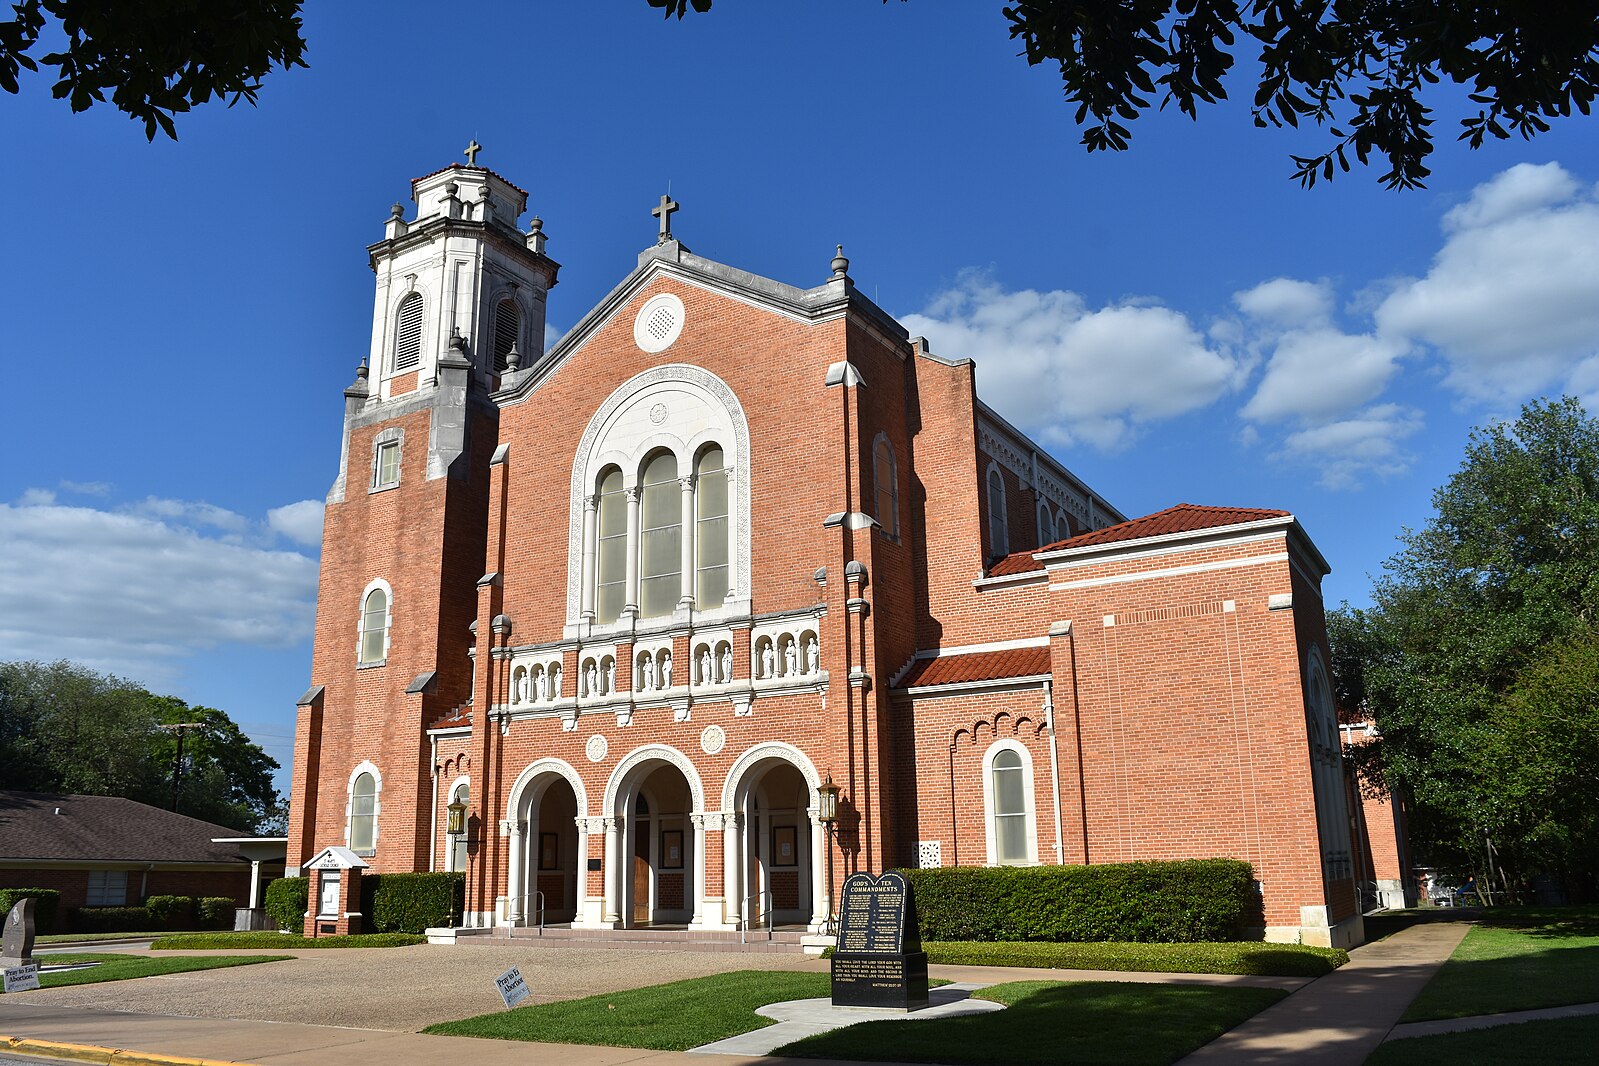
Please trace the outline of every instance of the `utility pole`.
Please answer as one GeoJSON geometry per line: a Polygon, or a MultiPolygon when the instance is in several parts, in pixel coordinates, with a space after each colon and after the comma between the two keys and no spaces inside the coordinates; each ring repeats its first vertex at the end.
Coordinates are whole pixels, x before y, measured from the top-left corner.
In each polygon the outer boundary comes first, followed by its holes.
{"type": "Polygon", "coordinates": [[[206,724],[198,722],[184,722],[180,723],[157,725],[160,730],[177,733],[176,752],[173,768],[172,803],[171,809],[176,813],[179,809],[183,756],[184,739],[186,731],[193,729],[203,729],[206,724]]]}

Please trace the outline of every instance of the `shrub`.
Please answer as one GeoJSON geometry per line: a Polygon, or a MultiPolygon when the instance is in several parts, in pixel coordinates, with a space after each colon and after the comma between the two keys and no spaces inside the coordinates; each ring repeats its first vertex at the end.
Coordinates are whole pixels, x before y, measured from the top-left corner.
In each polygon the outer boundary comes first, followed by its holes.
{"type": "Polygon", "coordinates": [[[86,907],[73,909],[70,920],[75,932],[137,932],[152,931],[155,921],[149,910],[142,906],[130,907],[86,907]]]}
{"type": "Polygon", "coordinates": [[[156,925],[151,928],[186,929],[192,926],[194,915],[194,898],[183,895],[153,895],[146,898],[143,905],[156,925]]]}
{"type": "Polygon", "coordinates": [[[948,965],[982,965],[1143,972],[1202,973],[1319,977],[1350,961],[1347,952],[1336,949],[1256,942],[1206,943],[1156,943],[926,942],[923,946],[930,963],[948,965]]]}
{"type": "Polygon", "coordinates": [[[304,917],[308,907],[309,880],[305,877],[286,877],[272,881],[266,888],[264,900],[264,910],[280,929],[298,932],[303,930],[304,917]]]}
{"type": "Polygon", "coordinates": [[[923,941],[1185,942],[1238,940],[1255,903],[1250,864],[1230,858],[1074,866],[1018,867],[958,867],[901,871],[910,882],[923,941]]]}
{"type": "Polygon", "coordinates": [[[442,926],[461,914],[464,900],[464,877],[462,873],[425,873],[366,874],[361,879],[364,913],[367,919],[365,931],[419,933],[430,927],[442,926]]]}
{"type": "Polygon", "coordinates": [[[232,897],[203,897],[195,899],[196,928],[205,929],[230,930],[233,926],[237,905],[232,897]]]}
{"type": "Polygon", "coordinates": [[[0,890],[0,921],[4,920],[16,903],[26,898],[33,898],[35,902],[34,910],[35,928],[36,933],[42,935],[55,932],[60,894],[58,890],[41,888],[12,888],[0,890]]]}

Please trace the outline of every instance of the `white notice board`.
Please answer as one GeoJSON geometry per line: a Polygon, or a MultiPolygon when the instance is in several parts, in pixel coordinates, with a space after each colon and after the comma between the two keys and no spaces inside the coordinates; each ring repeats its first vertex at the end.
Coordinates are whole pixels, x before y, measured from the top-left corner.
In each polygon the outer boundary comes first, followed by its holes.
{"type": "Polygon", "coordinates": [[[494,980],[504,1003],[507,1008],[513,1008],[529,997],[530,991],[523,978],[518,968],[514,966],[494,980]]]}

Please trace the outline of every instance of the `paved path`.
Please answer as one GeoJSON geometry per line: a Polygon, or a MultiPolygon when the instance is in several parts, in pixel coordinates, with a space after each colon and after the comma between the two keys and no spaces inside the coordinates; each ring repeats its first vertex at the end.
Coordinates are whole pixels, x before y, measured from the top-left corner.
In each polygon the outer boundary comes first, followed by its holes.
{"type": "Polygon", "coordinates": [[[1389,1040],[1438,1035],[1446,1033],[1485,1029],[1503,1025],[1519,1024],[1527,1022],[1599,1015],[1599,1003],[1588,1003],[1547,1008],[1447,1019],[1408,1023],[1395,1026],[1388,1036],[1389,1040]]]}
{"type": "Polygon", "coordinates": [[[1350,963],[1315,981],[1183,1059],[1179,1066],[1287,1066],[1358,1066],[1383,1042],[1420,990],[1455,949],[1471,927],[1465,922],[1420,923],[1377,942],[1352,950],[1350,963]]]}

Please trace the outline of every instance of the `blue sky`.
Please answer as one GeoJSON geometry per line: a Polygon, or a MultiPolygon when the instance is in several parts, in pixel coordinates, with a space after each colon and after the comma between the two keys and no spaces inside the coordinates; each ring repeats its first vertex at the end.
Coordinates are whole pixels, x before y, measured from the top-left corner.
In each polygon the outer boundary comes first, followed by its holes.
{"type": "Polygon", "coordinates": [[[1401,527],[1426,521],[1431,491],[1457,467],[1468,429],[1543,394],[1599,395],[1599,143],[1594,118],[1561,122],[1549,136],[1468,151],[1452,142],[1455,114],[1441,113],[1430,189],[1392,194],[1361,170],[1307,192],[1289,180],[1288,155],[1320,149],[1324,133],[1254,130],[1242,105],[1138,119],[1131,153],[1085,155],[1053,72],[1017,59],[997,3],[719,3],[713,15],[666,23],[641,0],[473,6],[312,2],[305,13],[309,68],[270,76],[258,108],[209,106],[179,120],[180,141],[146,143],[140,126],[106,107],[73,116],[35,75],[19,97],[0,97],[8,131],[3,186],[10,252],[0,264],[1,360],[7,379],[0,492],[0,658],[70,658],[230,712],[287,767],[295,699],[308,684],[320,501],[336,473],[342,394],[367,345],[372,284],[365,251],[410,179],[457,160],[471,137],[486,146],[479,160],[526,188],[563,269],[548,312],[557,332],[571,326],[629,270],[656,230],[648,211],[668,185],[681,206],[673,231],[697,253],[793,284],[819,284],[840,241],[858,286],[944,353],[977,358],[980,392],[1130,516],[1182,501],[1292,509],[1332,563],[1327,600],[1361,603],[1401,527]]]}

